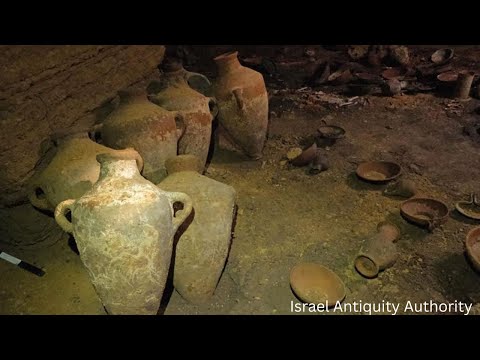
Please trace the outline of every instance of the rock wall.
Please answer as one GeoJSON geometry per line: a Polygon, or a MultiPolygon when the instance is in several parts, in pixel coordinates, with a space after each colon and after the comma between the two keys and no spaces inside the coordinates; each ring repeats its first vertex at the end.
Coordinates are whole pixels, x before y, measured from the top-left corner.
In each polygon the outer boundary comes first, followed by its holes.
{"type": "Polygon", "coordinates": [[[163,59],[165,47],[160,45],[150,46],[112,45],[108,46],[94,45],[59,45],[5,46],[1,45],[0,50],[0,137],[0,207],[10,206],[26,202],[26,186],[27,182],[41,163],[51,146],[50,136],[55,132],[73,129],[85,129],[102,119],[109,111],[108,103],[114,98],[118,90],[158,76],[156,67],[163,59]]]}

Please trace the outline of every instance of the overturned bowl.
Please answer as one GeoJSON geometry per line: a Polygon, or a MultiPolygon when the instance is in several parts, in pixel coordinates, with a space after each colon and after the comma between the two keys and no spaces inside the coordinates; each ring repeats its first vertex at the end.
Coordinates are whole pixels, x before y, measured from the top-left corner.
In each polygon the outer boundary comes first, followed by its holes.
{"type": "Polygon", "coordinates": [[[392,180],[396,178],[401,174],[402,170],[400,165],[394,162],[380,161],[371,161],[369,162],[364,162],[358,165],[356,172],[357,176],[364,180],[371,182],[386,182],[392,180]]]}
{"type": "Polygon", "coordinates": [[[438,200],[427,198],[414,197],[402,203],[400,210],[403,217],[407,220],[418,225],[427,227],[430,231],[442,224],[446,222],[449,214],[449,209],[444,203],[438,200]]]}
{"type": "Polygon", "coordinates": [[[465,243],[467,256],[470,261],[475,269],[480,272],[480,226],[474,228],[468,232],[465,243]]]}
{"type": "Polygon", "coordinates": [[[293,291],[299,299],[307,303],[320,304],[324,304],[328,307],[333,306],[338,302],[342,302],[346,295],[345,285],[336,273],[322,265],[313,263],[302,263],[295,266],[290,273],[290,284],[293,291]]]}

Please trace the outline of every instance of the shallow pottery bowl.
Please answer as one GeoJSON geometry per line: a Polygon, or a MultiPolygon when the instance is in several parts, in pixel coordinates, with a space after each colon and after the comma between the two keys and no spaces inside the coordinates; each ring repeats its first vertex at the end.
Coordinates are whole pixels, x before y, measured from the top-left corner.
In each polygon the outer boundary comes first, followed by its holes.
{"type": "Polygon", "coordinates": [[[400,208],[402,216],[407,220],[412,222],[418,225],[427,227],[430,230],[432,230],[446,221],[449,214],[449,209],[444,203],[435,199],[414,197],[402,203],[400,208]]]}
{"type": "Polygon", "coordinates": [[[339,139],[344,137],[345,135],[345,130],[342,128],[338,126],[330,125],[326,125],[318,128],[318,131],[321,137],[332,139],[339,139]]]}
{"type": "Polygon", "coordinates": [[[381,161],[373,161],[369,162],[366,162],[359,164],[356,170],[357,176],[364,180],[371,182],[386,182],[396,178],[400,175],[402,170],[399,164],[393,162],[381,161]]]}
{"type": "Polygon", "coordinates": [[[453,58],[454,54],[454,49],[445,48],[444,49],[440,49],[434,52],[431,56],[431,61],[436,64],[441,64],[446,62],[453,58]]]}
{"type": "Polygon", "coordinates": [[[387,69],[382,72],[382,77],[388,80],[392,79],[396,79],[401,78],[406,74],[406,71],[404,69],[398,68],[389,68],[391,69],[387,69]]]}
{"type": "Polygon", "coordinates": [[[471,194],[470,201],[460,201],[455,204],[455,208],[456,208],[458,212],[465,216],[476,220],[480,220],[480,202],[477,201],[476,195],[471,194]]]}
{"type": "Polygon", "coordinates": [[[447,83],[453,83],[457,81],[458,77],[458,73],[453,71],[449,71],[437,75],[437,79],[442,82],[447,83]]]}
{"type": "Polygon", "coordinates": [[[344,284],[340,278],[334,272],[322,265],[313,263],[302,263],[295,266],[290,273],[290,284],[293,291],[299,299],[307,303],[320,304],[324,304],[329,307],[335,305],[339,301],[341,302],[345,298],[346,292],[344,284]]]}
{"type": "Polygon", "coordinates": [[[467,255],[473,266],[476,270],[480,272],[480,226],[474,228],[470,230],[466,237],[466,251],[467,255]]]}

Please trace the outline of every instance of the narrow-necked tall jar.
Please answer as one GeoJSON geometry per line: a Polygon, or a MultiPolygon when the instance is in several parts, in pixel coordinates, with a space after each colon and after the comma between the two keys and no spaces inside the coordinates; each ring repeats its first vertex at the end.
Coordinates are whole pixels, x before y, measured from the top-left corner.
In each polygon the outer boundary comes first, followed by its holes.
{"type": "Polygon", "coordinates": [[[106,118],[101,127],[101,137],[104,144],[112,148],[121,149],[132,147],[138,151],[144,160],[145,164],[143,175],[149,180],[153,182],[161,181],[167,175],[164,164],[166,159],[177,155],[177,144],[184,130],[183,117],[177,112],[169,111],[149,101],[145,90],[140,89],[119,90],[120,105],[106,118]]]}
{"type": "Polygon", "coordinates": [[[263,76],[258,72],[241,65],[238,59],[238,52],[234,51],[220,55],[214,58],[218,71],[218,76],[214,85],[214,91],[219,110],[218,116],[219,122],[219,145],[226,148],[228,146],[229,150],[236,149],[251,158],[258,159],[262,157],[268,126],[268,96],[263,76]],[[231,146],[221,145],[230,143],[231,146]]]}
{"type": "Polygon", "coordinates": [[[179,62],[172,62],[167,66],[163,67],[162,89],[156,94],[150,95],[149,99],[156,104],[167,110],[180,112],[183,116],[183,120],[185,124],[185,130],[178,144],[178,154],[189,154],[197,156],[205,167],[209,151],[212,129],[212,121],[217,112],[217,108],[215,99],[204,95],[192,89],[188,82],[187,72],[179,62]]]}
{"type": "Polygon", "coordinates": [[[100,298],[109,314],[157,314],[168,274],[171,259],[174,235],[177,229],[189,215],[192,209],[192,201],[186,194],[182,193],[162,191],[140,175],[137,164],[143,162],[140,156],[133,148],[111,154],[99,154],[97,159],[101,165],[100,177],[96,184],[78,200],[70,199],[59,204],[55,211],[55,220],[67,232],[72,233],[76,241],[81,259],[100,298]],[[183,210],[174,215],[173,204],[177,202],[183,203],[183,210]],[[71,212],[71,222],[65,215],[71,212]]]}
{"type": "Polygon", "coordinates": [[[56,206],[61,202],[67,199],[78,199],[87,191],[91,189],[94,183],[98,180],[100,171],[100,166],[96,159],[96,155],[103,153],[113,153],[118,151],[96,143],[89,138],[87,132],[77,132],[60,136],[54,135],[57,148],[55,155],[45,169],[39,173],[34,175],[30,181],[28,197],[32,205],[40,209],[45,210],[54,211],[56,206]]]}
{"type": "Polygon", "coordinates": [[[166,161],[168,177],[156,186],[163,190],[185,192],[192,199],[194,210],[178,231],[178,241],[176,246],[173,275],[173,282],[176,290],[183,298],[192,303],[203,303],[208,301],[214,293],[220,278],[228,256],[232,235],[232,228],[235,212],[236,193],[233,187],[201,175],[202,165],[197,157],[190,155],[181,155],[166,161]]]}

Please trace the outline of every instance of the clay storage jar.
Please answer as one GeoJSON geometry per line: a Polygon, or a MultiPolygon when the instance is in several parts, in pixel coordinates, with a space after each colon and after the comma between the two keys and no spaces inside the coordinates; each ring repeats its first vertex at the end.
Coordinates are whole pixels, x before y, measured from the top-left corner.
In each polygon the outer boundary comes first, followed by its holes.
{"type": "Polygon", "coordinates": [[[131,148],[114,154],[101,154],[96,157],[101,165],[100,178],[93,188],[77,200],[67,200],[59,204],[55,211],[55,220],[67,232],[72,233],[76,241],[81,259],[100,298],[109,314],[156,314],[158,310],[165,285],[172,255],[173,237],[178,227],[192,211],[192,200],[184,193],[166,192],[161,190],[140,175],[137,166],[141,161],[139,154],[131,148]],[[184,208],[174,216],[173,206],[174,202],[182,202],[184,208]],[[71,212],[71,222],[64,216],[71,212]]]}
{"type": "Polygon", "coordinates": [[[208,301],[214,293],[224,267],[229,252],[236,194],[234,188],[199,174],[203,166],[197,157],[190,155],[181,155],[166,161],[168,177],[157,185],[163,190],[184,192],[192,198],[194,210],[178,232],[179,237],[175,252],[173,279],[175,289],[183,298],[192,303],[200,303],[208,301]]]}
{"type": "Polygon", "coordinates": [[[35,175],[31,181],[29,193],[28,197],[32,205],[40,209],[53,211],[58,204],[67,199],[78,199],[87,191],[91,189],[94,183],[98,180],[100,171],[100,166],[96,159],[96,155],[102,153],[114,153],[118,151],[96,143],[89,139],[87,132],[69,134],[55,140],[58,147],[55,155],[47,167],[40,173],[35,175]]]}
{"type": "Polygon", "coordinates": [[[377,225],[377,233],[371,237],[364,243],[360,252],[355,260],[355,266],[359,273],[368,278],[374,278],[382,271],[394,265],[398,257],[398,252],[395,243],[400,236],[400,230],[394,224],[383,222],[377,225]]]}
{"type": "Polygon", "coordinates": [[[181,132],[177,130],[176,122],[182,123],[182,115],[166,110],[154,104],[148,100],[146,91],[139,89],[119,91],[120,104],[107,118],[101,127],[101,137],[104,144],[112,148],[121,149],[132,147],[138,151],[145,162],[143,174],[147,179],[155,183],[167,176],[164,164],[165,160],[177,154],[177,145],[181,132]]]}
{"type": "Polygon", "coordinates": [[[155,95],[149,95],[151,101],[165,109],[171,111],[178,111],[182,114],[185,125],[185,131],[178,144],[178,154],[189,154],[197,156],[200,160],[203,166],[205,166],[209,152],[212,128],[212,122],[217,111],[216,102],[213,98],[207,97],[191,88],[188,83],[186,74],[188,73],[179,62],[170,62],[163,67],[164,71],[164,76],[162,79],[162,90],[155,95]]]}
{"type": "Polygon", "coordinates": [[[218,117],[219,121],[218,138],[219,146],[226,149],[239,151],[254,159],[261,158],[267,132],[268,122],[268,97],[263,77],[260,73],[241,65],[238,59],[238,52],[230,52],[218,56],[214,59],[218,70],[218,77],[214,85],[214,91],[219,109],[218,117]]]}

